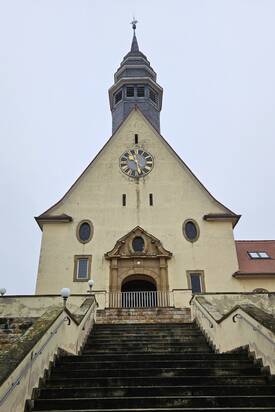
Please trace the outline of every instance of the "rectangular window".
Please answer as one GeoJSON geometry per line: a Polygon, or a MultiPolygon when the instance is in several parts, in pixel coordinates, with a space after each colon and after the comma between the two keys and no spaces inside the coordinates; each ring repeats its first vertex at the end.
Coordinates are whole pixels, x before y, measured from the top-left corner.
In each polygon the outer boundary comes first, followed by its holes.
{"type": "Polygon", "coordinates": [[[78,259],[77,272],[77,278],[82,279],[87,279],[88,277],[88,259],[86,258],[80,258],[82,259],[78,259]]]}
{"type": "Polygon", "coordinates": [[[126,206],[126,194],[123,194],[122,197],[122,206],[126,206]]]}
{"type": "Polygon", "coordinates": [[[249,251],[247,252],[250,258],[255,259],[269,259],[271,258],[266,251],[249,251]]]}
{"type": "Polygon", "coordinates": [[[149,205],[152,206],[153,206],[153,195],[151,192],[149,195],[149,205]]]}
{"type": "Polygon", "coordinates": [[[144,97],[145,95],[145,90],[144,86],[138,86],[137,89],[137,97],[144,97]]]}
{"type": "Polygon", "coordinates": [[[158,96],[156,92],[152,89],[150,89],[149,92],[149,96],[152,101],[157,104],[158,102],[158,96]]]}
{"type": "Polygon", "coordinates": [[[116,104],[120,101],[122,100],[122,90],[121,90],[115,94],[115,104],[116,104]]]}
{"type": "Polygon", "coordinates": [[[134,97],[134,87],[132,86],[128,86],[126,89],[126,96],[129,97],[134,97]]]}
{"type": "Polygon", "coordinates": [[[91,264],[91,257],[90,255],[86,256],[79,255],[75,257],[74,277],[74,281],[86,281],[90,278],[91,264]]]}
{"type": "Polygon", "coordinates": [[[198,293],[204,292],[205,290],[204,279],[204,275],[203,271],[187,271],[188,288],[191,289],[193,294],[198,293]]]}
{"type": "Polygon", "coordinates": [[[138,144],[138,134],[135,134],[135,144],[138,144]]]}

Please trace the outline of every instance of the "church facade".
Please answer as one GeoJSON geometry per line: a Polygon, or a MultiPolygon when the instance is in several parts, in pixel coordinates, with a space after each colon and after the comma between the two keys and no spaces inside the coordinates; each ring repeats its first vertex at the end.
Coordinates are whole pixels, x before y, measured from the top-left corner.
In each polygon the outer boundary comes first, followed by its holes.
{"type": "Polygon", "coordinates": [[[156,82],[157,77],[147,58],[139,49],[134,27],[134,34],[130,51],[124,58],[114,77],[114,84],[109,91],[110,106],[112,114],[113,134],[99,153],[60,201],[36,218],[37,222],[42,230],[42,239],[36,290],[36,294],[57,294],[65,285],[75,294],[87,293],[87,280],[94,279],[94,290],[109,293],[116,293],[132,291],[150,291],[165,292],[190,289],[193,293],[206,292],[250,292],[261,289],[275,290],[275,269],[274,264],[275,242],[234,241],[233,229],[240,217],[213,197],[172,148],[160,133],[160,115],[163,89],[156,82]]]}

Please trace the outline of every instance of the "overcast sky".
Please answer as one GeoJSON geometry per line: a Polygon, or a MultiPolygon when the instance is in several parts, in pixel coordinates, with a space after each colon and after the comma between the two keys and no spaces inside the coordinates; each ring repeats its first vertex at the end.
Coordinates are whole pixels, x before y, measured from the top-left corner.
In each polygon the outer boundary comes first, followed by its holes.
{"type": "Polygon", "coordinates": [[[146,54],[158,76],[158,82],[164,89],[161,129],[163,135],[215,197],[242,217],[235,230],[235,239],[275,239],[275,193],[274,189],[275,167],[275,115],[275,52],[275,0],[172,0],[168,2],[157,0],[31,0],[0,0],[0,170],[1,198],[0,207],[1,225],[0,248],[1,254],[0,287],[6,287],[8,293],[17,294],[33,293],[37,270],[41,233],[33,217],[43,212],[63,195],[111,135],[111,120],[107,91],[113,82],[113,74],[130,47],[132,32],[130,22],[134,13],[139,21],[137,32],[140,49],[146,54]]]}

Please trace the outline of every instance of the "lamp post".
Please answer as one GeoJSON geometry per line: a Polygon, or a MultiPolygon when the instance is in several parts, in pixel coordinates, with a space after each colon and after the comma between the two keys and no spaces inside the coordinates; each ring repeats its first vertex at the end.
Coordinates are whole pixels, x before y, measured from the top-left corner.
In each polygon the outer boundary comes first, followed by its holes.
{"type": "Polygon", "coordinates": [[[70,289],[68,288],[62,288],[60,292],[61,296],[63,299],[64,307],[66,307],[66,302],[68,298],[70,295],[70,289]]]}
{"type": "Polygon", "coordinates": [[[6,292],[6,289],[4,288],[0,288],[0,292],[1,296],[4,296],[6,292]]]}
{"type": "Polygon", "coordinates": [[[89,291],[87,292],[92,293],[92,289],[94,284],[94,280],[92,279],[91,279],[88,281],[89,291]]]}

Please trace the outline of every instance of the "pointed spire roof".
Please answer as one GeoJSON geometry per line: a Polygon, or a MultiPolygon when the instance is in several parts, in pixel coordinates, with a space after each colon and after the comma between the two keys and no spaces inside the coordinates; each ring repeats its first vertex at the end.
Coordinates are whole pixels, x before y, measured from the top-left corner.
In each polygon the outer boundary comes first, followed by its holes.
{"type": "Polygon", "coordinates": [[[126,64],[144,64],[150,67],[150,63],[145,55],[140,51],[136,35],[136,24],[139,22],[134,18],[132,22],[131,23],[133,30],[133,36],[130,51],[125,55],[121,64],[120,67],[126,64]]]}
{"type": "Polygon", "coordinates": [[[135,30],[134,30],[132,42],[131,49],[131,53],[135,53],[139,52],[139,48],[138,43],[135,32],[135,30]]]}

